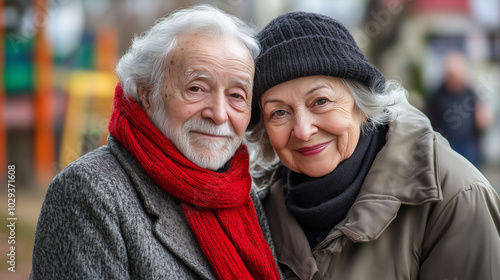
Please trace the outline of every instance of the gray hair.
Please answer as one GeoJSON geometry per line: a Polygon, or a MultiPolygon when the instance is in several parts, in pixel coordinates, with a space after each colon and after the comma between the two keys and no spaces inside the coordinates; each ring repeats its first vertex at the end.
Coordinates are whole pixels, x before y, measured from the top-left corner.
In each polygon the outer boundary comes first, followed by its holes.
{"type": "MultiPolygon", "coordinates": [[[[380,125],[384,125],[396,119],[400,113],[397,105],[407,99],[407,92],[398,81],[391,80],[386,82],[384,92],[379,92],[374,88],[369,88],[358,81],[346,79],[340,79],[349,92],[353,97],[355,105],[366,117],[360,129],[364,133],[375,130],[380,125]]],[[[250,167],[253,178],[260,178],[277,167],[280,161],[271,144],[264,123],[262,114],[258,123],[251,131],[247,132],[245,142],[249,146],[250,156],[250,167]]],[[[257,99],[256,102],[261,102],[257,99]]]]}
{"type": "MultiPolygon", "coordinates": [[[[116,72],[125,94],[138,101],[138,88],[142,86],[144,90],[152,92],[152,98],[161,101],[161,98],[153,98],[159,96],[165,82],[166,64],[167,56],[177,47],[177,39],[180,35],[191,34],[201,31],[205,34],[222,37],[233,37],[242,42],[248,49],[254,61],[260,52],[260,45],[255,38],[256,28],[248,25],[236,17],[228,14],[210,5],[199,5],[193,7],[176,11],[168,16],[158,20],[150,29],[141,36],[134,38],[131,46],[127,53],[120,59],[116,68],[116,72]]],[[[158,108],[163,106],[154,106],[158,108]]]]}

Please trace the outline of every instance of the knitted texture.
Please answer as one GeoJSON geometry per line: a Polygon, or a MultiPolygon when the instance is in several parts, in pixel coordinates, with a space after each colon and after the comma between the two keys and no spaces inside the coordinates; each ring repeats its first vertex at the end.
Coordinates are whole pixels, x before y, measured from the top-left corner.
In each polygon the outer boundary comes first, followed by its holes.
{"type": "Polygon", "coordinates": [[[191,229],[196,237],[201,248],[219,279],[280,279],[271,251],[263,237],[249,193],[251,185],[251,178],[249,172],[249,161],[247,148],[243,145],[238,149],[232,159],[228,170],[222,173],[200,168],[182,156],[172,143],[154,126],[140,106],[135,100],[125,98],[121,87],[118,83],[115,91],[114,106],[109,126],[110,134],[120,141],[134,157],[149,176],[164,190],[180,200],[186,218],[191,229]]]}
{"type": "Polygon", "coordinates": [[[381,91],[385,85],[385,79],[381,72],[366,58],[347,29],[339,22],[329,17],[320,14],[301,12],[292,12],[280,16],[273,20],[257,35],[261,46],[261,52],[256,61],[256,68],[254,80],[253,94],[252,117],[249,128],[253,127],[258,121],[260,117],[260,98],[263,93],[274,86],[296,78],[315,75],[324,75],[355,80],[371,88],[373,87],[381,91]]]}

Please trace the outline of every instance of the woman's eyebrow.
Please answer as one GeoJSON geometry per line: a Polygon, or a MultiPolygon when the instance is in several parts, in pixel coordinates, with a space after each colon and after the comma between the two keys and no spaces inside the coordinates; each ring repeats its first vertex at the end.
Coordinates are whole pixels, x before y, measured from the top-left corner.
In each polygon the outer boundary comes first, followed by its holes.
{"type": "Polygon", "coordinates": [[[311,94],[315,91],[323,88],[329,88],[328,86],[324,85],[319,85],[315,87],[314,87],[308,91],[307,91],[305,95],[307,95],[311,94]]]}

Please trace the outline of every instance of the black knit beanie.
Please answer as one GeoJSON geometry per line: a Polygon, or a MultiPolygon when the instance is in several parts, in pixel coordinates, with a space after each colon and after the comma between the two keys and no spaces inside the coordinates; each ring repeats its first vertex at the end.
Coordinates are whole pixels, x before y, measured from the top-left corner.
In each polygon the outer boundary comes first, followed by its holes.
{"type": "Polygon", "coordinates": [[[257,36],[262,50],[256,61],[256,66],[253,91],[252,116],[248,130],[252,128],[258,123],[261,114],[260,99],[263,93],[274,86],[296,78],[315,75],[324,75],[355,80],[360,82],[366,86],[382,91],[385,86],[385,78],[381,73],[364,55],[347,29],[339,22],[327,16],[313,13],[301,12],[292,12],[280,16],[270,22],[257,36]]]}

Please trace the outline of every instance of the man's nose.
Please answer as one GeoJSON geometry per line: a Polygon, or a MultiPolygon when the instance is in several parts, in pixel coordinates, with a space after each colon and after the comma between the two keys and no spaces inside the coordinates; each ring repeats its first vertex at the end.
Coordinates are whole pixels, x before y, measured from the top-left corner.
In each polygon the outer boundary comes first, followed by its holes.
{"type": "Polygon", "coordinates": [[[224,94],[218,92],[212,94],[207,102],[206,106],[202,112],[202,117],[211,119],[217,125],[225,123],[228,119],[227,111],[226,108],[227,104],[226,99],[224,94]]]}
{"type": "Polygon", "coordinates": [[[312,135],[318,132],[318,129],[314,122],[313,118],[312,118],[306,114],[302,113],[298,113],[294,118],[294,122],[291,134],[293,138],[294,137],[302,141],[308,141],[312,135]]]}

